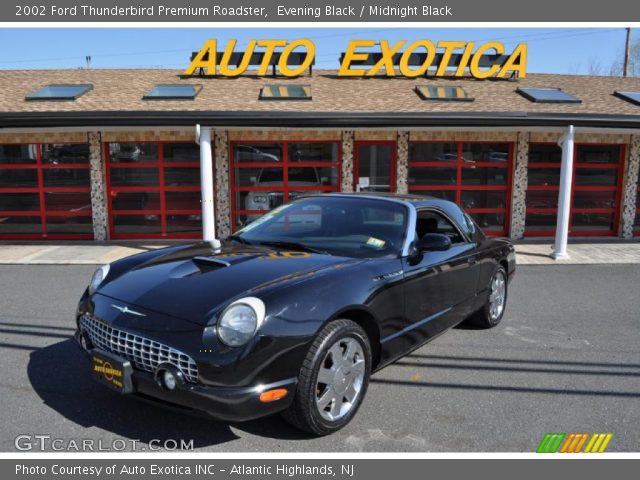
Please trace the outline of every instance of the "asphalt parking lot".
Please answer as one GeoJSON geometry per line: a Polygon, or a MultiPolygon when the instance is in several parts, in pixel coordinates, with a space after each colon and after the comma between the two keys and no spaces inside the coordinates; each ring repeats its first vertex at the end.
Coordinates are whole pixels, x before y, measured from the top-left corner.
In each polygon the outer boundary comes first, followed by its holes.
{"type": "Polygon", "coordinates": [[[34,266],[0,265],[0,360],[3,372],[0,381],[0,451],[15,451],[15,436],[43,434],[66,440],[93,439],[107,447],[115,439],[139,439],[138,450],[147,449],[151,440],[192,440],[196,450],[223,451],[534,451],[546,432],[613,432],[608,451],[638,451],[640,442],[640,268],[636,265],[521,266],[511,287],[506,316],[497,328],[487,331],[457,328],[374,376],[361,411],[349,426],[328,438],[308,438],[276,417],[235,425],[172,413],[107,391],[92,380],[81,352],[72,342],[74,305],[94,269],[90,266],[34,266]]]}

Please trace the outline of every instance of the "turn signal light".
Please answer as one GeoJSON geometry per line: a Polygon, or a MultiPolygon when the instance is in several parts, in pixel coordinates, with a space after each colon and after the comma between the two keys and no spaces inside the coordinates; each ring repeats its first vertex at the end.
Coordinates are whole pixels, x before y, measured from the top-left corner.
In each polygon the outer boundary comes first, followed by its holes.
{"type": "Polygon", "coordinates": [[[288,389],[275,389],[269,390],[264,392],[260,394],[259,400],[264,403],[276,401],[281,399],[285,397],[288,393],[288,389]]]}

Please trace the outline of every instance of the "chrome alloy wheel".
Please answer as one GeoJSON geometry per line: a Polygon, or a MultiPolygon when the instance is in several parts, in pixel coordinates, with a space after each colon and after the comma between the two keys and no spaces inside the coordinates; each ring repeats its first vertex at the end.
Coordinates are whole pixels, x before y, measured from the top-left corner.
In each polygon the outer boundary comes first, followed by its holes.
{"type": "Polygon", "coordinates": [[[321,416],[328,421],[336,421],[349,413],[356,403],[362,389],[365,373],[365,358],[363,350],[359,342],[352,337],[345,337],[335,342],[328,351],[321,364],[316,381],[316,406],[321,416]]]}
{"type": "Polygon", "coordinates": [[[491,320],[495,321],[499,319],[504,309],[506,297],[506,281],[504,273],[500,269],[494,276],[491,283],[489,301],[489,312],[491,320]]]}

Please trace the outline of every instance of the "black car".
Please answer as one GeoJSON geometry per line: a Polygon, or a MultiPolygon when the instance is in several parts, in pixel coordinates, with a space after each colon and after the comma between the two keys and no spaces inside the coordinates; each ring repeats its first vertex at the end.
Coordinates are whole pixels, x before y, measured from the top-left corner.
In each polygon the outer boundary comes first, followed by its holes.
{"type": "Polygon", "coordinates": [[[503,319],[508,284],[515,271],[514,248],[507,239],[487,238],[473,220],[452,202],[427,197],[377,194],[325,194],[299,198],[266,214],[225,240],[219,249],[207,242],[176,246],[142,253],[99,268],[82,298],[77,311],[78,341],[90,355],[94,377],[116,390],[180,408],[205,412],[227,421],[247,420],[278,412],[297,427],[322,436],[345,426],[357,412],[367,389],[371,374],[465,320],[488,329],[503,319]]]}

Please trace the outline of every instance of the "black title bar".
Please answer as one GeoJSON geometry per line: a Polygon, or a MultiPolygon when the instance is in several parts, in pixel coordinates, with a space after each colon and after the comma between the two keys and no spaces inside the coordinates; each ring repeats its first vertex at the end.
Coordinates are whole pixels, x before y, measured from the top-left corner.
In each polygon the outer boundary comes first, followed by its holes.
{"type": "Polygon", "coordinates": [[[51,22],[182,22],[255,23],[346,22],[350,23],[367,22],[428,22],[437,23],[460,22],[587,22],[636,22],[640,16],[637,3],[626,0],[608,0],[606,4],[593,0],[572,1],[540,0],[526,2],[509,0],[438,0],[425,2],[413,0],[395,1],[381,0],[310,0],[301,3],[297,0],[18,0],[0,3],[0,22],[42,23],[51,22]]]}

